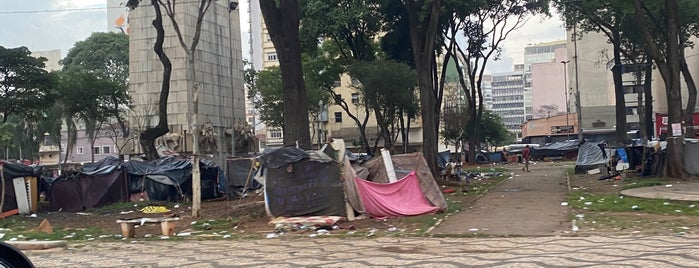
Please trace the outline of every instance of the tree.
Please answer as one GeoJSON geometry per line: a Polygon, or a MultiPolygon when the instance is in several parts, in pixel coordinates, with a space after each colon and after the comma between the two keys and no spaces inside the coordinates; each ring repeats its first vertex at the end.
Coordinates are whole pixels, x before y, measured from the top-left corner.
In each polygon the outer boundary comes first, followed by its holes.
{"type": "MultiPolygon", "coordinates": [[[[678,17],[678,9],[677,0],[664,0],[664,17],[662,23],[667,31],[664,35],[664,43],[658,44],[652,35],[651,28],[660,21],[653,21],[653,14],[649,14],[643,1],[639,0],[634,0],[634,13],[636,21],[646,42],[648,52],[654,60],[659,71],[663,79],[666,91],[668,110],[668,126],[675,124],[681,124],[682,120],[682,109],[680,85],[680,75],[681,71],[680,64],[680,43],[678,17]]],[[[682,137],[670,137],[668,140],[668,158],[666,170],[666,175],[673,178],[683,178],[686,173],[683,162],[683,145],[684,141],[682,137]]]]}
{"type": "Polygon", "coordinates": [[[536,110],[536,114],[538,118],[555,116],[561,114],[561,113],[558,106],[554,104],[550,104],[552,105],[542,105],[536,110]]]}
{"type": "Polygon", "coordinates": [[[10,48],[10,49],[0,46],[0,112],[2,115],[2,123],[5,123],[11,115],[15,114],[25,118],[30,117],[43,108],[51,105],[54,96],[51,91],[51,80],[47,71],[44,70],[46,58],[41,57],[37,58],[30,56],[31,52],[26,47],[10,48]]]}
{"type": "Polygon", "coordinates": [[[435,63],[434,58],[435,38],[437,34],[439,18],[442,5],[442,0],[436,0],[428,1],[420,0],[402,0],[406,8],[409,22],[410,40],[417,77],[420,96],[420,103],[423,132],[423,153],[429,167],[433,174],[438,174],[437,163],[437,153],[439,114],[439,106],[436,89],[433,83],[432,72],[432,67],[435,63]]]}
{"type": "MultiPolygon", "coordinates": [[[[483,117],[483,103],[482,80],[488,61],[492,59],[498,60],[502,51],[501,44],[507,38],[509,34],[523,26],[527,19],[528,15],[548,12],[548,1],[544,0],[486,0],[480,6],[465,8],[451,7],[457,11],[443,31],[445,38],[444,45],[448,55],[458,55],[453,57],[461,86],[465,92],[469,110],[469,125],[479,126],[483,117]],[[455,35],[460,32],[467,38],[465,45],[461,45],[455,35]],[[465,76],[461,66],[465,66],[466,72],[465,76]]],[[[481,140],[481,128],[470,128],[469,138],[469,162],[475,163],[478,144],[481,140]]]]}
{"type": "MultiPolygon", "coordinates": [[[[374,61],[370,62],[359,62],[349,67],[349,74],[353,77],[357,78],[362,83],[359,87],[364,95],[365,103],[374,112],[380,131],[379,136],[383,139],[385,148],[393,151],[396,120],[401,120],[406,115],[414,112],[417,108],[417,102],[415,98],[414,91],[416,82],[414,72],[405,64],[399,63],[392,61],[374,61]]],[[[402,127],[400,131],[403,137],[403,144],[407,143],[407,133],[402,127]]]]}
{"type": "Polygon", "coordinates": [[[283,93],[284,121],[284,145],[297,145],[303,148],[310,148],[309,118],[308,114],[309,104],[307,97],[302,65],[299,32],[300,17],[298,0],[286,0],[282,1],[270,0],[259,0],[260,6],[266,26],[277,53],[281,72],[283,93]]]}
{"type": "Polygon", "coordinates": [[[87,72],[99,79],[113,82],[107,85],[114,94],[110,96],[104,96],[102,104],[102,109],[116,120],[121,130],[121,137],[126,138],[129,134],[124,117],[125,113],[125,109],[130,103],[127,92],[128,88],[129,62],[129,43],[128,36],[122,33],[110,33],[96,32],[86,39],[82,41],[78,41],[69,51],[65,58],[61,61],[64,71],[73,72],[87,72]]]}
{"type": "MultiPolygon", "coordinates": [[[[163,25],[162,11],[160,7],[159,0],[151,0],[150,2],[155,12],[155,17],[152,24],[156,31],[156,39],[153,46],[154,52],[158,57],[163,67],[161,87],[160,93],[158,99],[158,123],[154,126],[149,126],[140,133],[139,138],[139,142],[147,160],[153,160],[159,158],[158,152],[155,147],[155,139],[165,134],[169,131],[167,111],[167,106],[170,87],[170,81],[172,70],[172,65],[170,60],[163,48],[165,33],[163,25]]],[[[128,0],[126,6],[132,9],[136,8],[139,4],[141,0],[128,0]]]]}
{"type": "MultiPolygon", "coordinates": [[[[381,28],[382,13],[379,8],[377,1],[367,1],[357,5],[355,1],[341,0],[326,1],[322,0],[307,0],[302,10],[302,20],[301,35],[305,45],[306,53],[316,58],[316,65],[324,65],[324,76],[339,74],[357,61],[372,61],[376,59],[377,54],[375,42],[375,38],[381,28]],[[324,38],[323,42],[319,47],[317,43],[318,38],[324,38]],[[333,20],[327,20],[330,16],[333,20]]],[[[367,140],[366,127],[370,114],[367,106],[362,104],[365,97],[352,104],[355,106],[354,113],[350,105],[344,100],[340,94],[336,94],[332,86],[326,88],[333,102],[342,108],[358,127],[360,140],[368,155],[373,155],[373,151],[367,140]],[[360,119],[358,106],[363,106],[364,117],[360,119]]],[[[353,79],[360,80],[354,76],[353,79]]],[[[308,65],[304,64],[304,69],[308,65]]]]}

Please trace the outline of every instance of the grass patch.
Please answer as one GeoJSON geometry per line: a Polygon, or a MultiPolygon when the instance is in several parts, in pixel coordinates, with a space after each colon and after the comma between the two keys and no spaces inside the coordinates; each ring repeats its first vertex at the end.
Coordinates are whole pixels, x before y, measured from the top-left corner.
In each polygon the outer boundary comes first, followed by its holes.
{"type": "Polygon", "coordinates": [[[500,167],[467,167],[469,168],[464,168],[463,171],[477,173],[482,173],[501,172],[507,172],[507,169],[500,167]]]}
{"type": "Polygon", "coordinates": [[[635,178],[633,179],[627,179],[621,186],[621,190],[636,188],[655,186],[664,185],[666,184],[659,178],[635,178]]]}
{"type": "Polygon", "coordinates": [[[606,194],[595,195],[577,191],[568,193],[568,203],[571,208],[595,212],[630,212],[641,211],[645,213],[676,215],[699,216],[699,203],[695,202],[675,201],[671,201],[659,199],[647,199],[630,197],[626,197],[618,195],[606,194]]]}

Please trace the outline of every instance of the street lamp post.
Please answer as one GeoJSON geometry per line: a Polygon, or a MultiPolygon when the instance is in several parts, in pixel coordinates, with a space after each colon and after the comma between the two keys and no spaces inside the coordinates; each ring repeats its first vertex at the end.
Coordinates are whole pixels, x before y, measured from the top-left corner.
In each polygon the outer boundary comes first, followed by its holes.
{"type": "Polygon", "coordinates": [[[571,62],[569,61],[561,61],[564,67],[564,86],[566,117],[566,129],[567,137],[568,141],[570,139],[569,116],[569,107],[568,94],[567,73],[567,63],[571,62]]]}

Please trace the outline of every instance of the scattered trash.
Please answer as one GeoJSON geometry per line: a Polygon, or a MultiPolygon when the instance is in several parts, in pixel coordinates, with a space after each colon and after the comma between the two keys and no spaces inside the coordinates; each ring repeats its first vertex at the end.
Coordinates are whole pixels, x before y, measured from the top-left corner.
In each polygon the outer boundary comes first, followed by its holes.
{"type": "Polygon", "coordinates": [[[178,233],[177,236],[182,236],[180,237],[185,236],[190,236],[191,234],[191,232],[180,232],[182,233],[178,233]]]}
{"type": "Polygon", "coordinates": [[[222,238],[226,239],[231,237],[231,235],[229,234],[225,234],[227,235],[223,235],[222,238]]]}
{"type": "Polygon", "coordinates": [[[685,226],[683,227],[678,227],[681,229],[685,230],[689,230],[690,228],[685,226]]]}
{"type": "Polygon", "coordinates": [[[577,214],[575,217],[579,219],[580,219],[584,218],[584,214],[577,214]]]}
{"type": "Polygon", "coordinates": [[[100,235],[99,238],[105,238],[110,237],[110,235],[100,235]]]}
{"type": "Polygon", "coordinates": [[[568,206],[568,202],[561,202],[561,206],[568,206]]]}
{"type": "Polygon", "coordinates": [[[74,214],[78,215],[87,216],[88,216],[92,214],[93,213],[79,212],[78,212],[74,214]]]}
{"type": "Polygon", "coordinates": [[[392,226],[387,229],[389,232],[394,232],[398,229],[394,226],[392,226]]]}
{"type": "Polygon", "coordinates": [[[175,208],[179,208],[181,206],[179,204],[175,204],[173,207],[175,208]]]}
{"type": "Polygon", "coordinates": [[[133,211],[124,211],[120,212],[120,214],[129,214],[135,212],[133,211]]]}
{"type": "Polygon", "coordinates": [[[27,217],[36,218],[37,216],[37,214],[33,214],[26,216],[27,217]]]}
{"type": "Polygon", "coordinates": [[[168,236],[162,235],[158,237],[161,239],[167,239],[171,238],[168,236]]]}
{"type": "Polygon", "coordinates": [[[0,239],[1,239],[7,234],[4,233],[0,233],[0,239]]]}
{"type": "Polygon", "coordinates": [[[672,184],[668,184],[664,186],[667,188],[669,188],[673,186],[672,184]]]}
{"type": "Polygon", "coordinates": [[[169,212],[171,211],[164,206],[146,206],[139,210],[143,213],[164,213],[169,212]]]}
{"type": "Polygon", "coordinates": [[[694,208],[695,206],[695,204],[691,204],[690,206],[689,204],[689,208],[694,208]]]}
{"type": "Polygon", "coordinates": [[[477,228],[470,228],[469,231],[472,232],[476,232],[480,230],[477,228]]]}
{"type": "Polygon", "coordinates": [[[634,205],[630,208],[634,210],[639,210],[640,209],[639,206],[635,205],[634,205]]]}
{"type": "Polygon", "coordinates": [[[202,228],[206,229],[204,230],[209,230],[211,229],[211,225],[208,223],[204,223],[203,225],[202,223],[202,228]]]}
{"type": "Polygon", "coordinates": [[[277,234],[271,233],[272,234],[268,234],[267,233],[266,238],[273,238],[277,237],[277,234]]]}
{"type": "Polygon", "coordinates": [[[592,204],[592,202],[588,202],[590,201],[586,202],[585,201],[584,205],[588,206],[592,204]]]}
{"type": "Polygon", "coordinates": [[[668,202],[665,202],[662,204],[666,206],[669,205],[671,204],[668,202]]]}
{"type": "Polygon", "coordinates": [[[148,234],[144,235],[145,238],[149,238],[152,237],[152,234],[148,234]]]}
{"type": "Polygon", "coordinates": [[[317,236],[317,234],[311,234],[308,236],[312,238],[317,236]]]}
{"type": "Polygon", "coordinates": [[[588,170],[587,173],[588,174],[597,174],[601,172],[599,168],[595,168],[595,169],[588,170]]]}
{"type": "Polygon", "coordinates": [[[682,210],[675,210],[676,213],[682,213],[682,210]]]}

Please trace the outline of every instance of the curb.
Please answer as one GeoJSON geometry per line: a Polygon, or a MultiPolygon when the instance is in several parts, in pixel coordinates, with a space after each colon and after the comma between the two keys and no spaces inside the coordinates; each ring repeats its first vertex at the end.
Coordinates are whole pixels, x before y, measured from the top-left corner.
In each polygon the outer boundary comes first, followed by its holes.
{"type": "Polygon", "coordinates": [[[58,240],[56,241],[4,241],[8,244],[18,249],[23,250],[42,250],[54,248],[59,247],[66,247],[68,243],[64,240],[58,240]]]}

